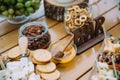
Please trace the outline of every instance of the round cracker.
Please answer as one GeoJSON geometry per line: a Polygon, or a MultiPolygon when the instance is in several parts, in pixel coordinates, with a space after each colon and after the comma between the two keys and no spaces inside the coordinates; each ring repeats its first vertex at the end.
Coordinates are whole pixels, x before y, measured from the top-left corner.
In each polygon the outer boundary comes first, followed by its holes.
{"type": "Polygon", "coordinates": [[[57,70],[54,71],[54,72],[46,74],[47,73],[42,73],[40,74],[42,78],[42,79],[47,80],[58,80],[60,77],[60,72],[57,70]]]}
{"type": "Polygon", "coordinates": [[[55,63],[51,62],[48,63],[44,65],[37,65],[36,68],[39,72],[46,73],[50,73],[56,70],[56,66],[55,63]]]}
{"type": "Polygon", "coordinates": [[[33,57],[36,61],[41,62],[49,62],[52,58],[52,57],[51,53],[47,50],[43,49],[38,49],[40,50],[37,50],[33,52],[33,57]]]}
{"type": "Polygon", "coordinates": [[[41,62],[37,61],[32,57],[31,59],[34,64],[43,65],[48,63],[50,62],[41,62]]]}
{"type": "Polygon", "coordinates": [[[16,47],[15,47],[10,50],[9,49],[8,56],[9,58],[14,59],[15,59],[21,55],[21,52],[19,46],[18,46],[16,47]]]}

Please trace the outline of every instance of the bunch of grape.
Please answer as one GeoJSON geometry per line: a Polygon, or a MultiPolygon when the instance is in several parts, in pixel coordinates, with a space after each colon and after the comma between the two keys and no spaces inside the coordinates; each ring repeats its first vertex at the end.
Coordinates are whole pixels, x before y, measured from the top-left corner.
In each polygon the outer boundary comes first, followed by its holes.
{"type": "Polygon", "coordinates": [[[23,15],[28,16],[33,13],[39,8],[40,2],[42,0],[0,0],[0,15],[2,15],[8,17],[9,21],[10,20],[14,18],[12,17],[19,16],[23,15]]]}

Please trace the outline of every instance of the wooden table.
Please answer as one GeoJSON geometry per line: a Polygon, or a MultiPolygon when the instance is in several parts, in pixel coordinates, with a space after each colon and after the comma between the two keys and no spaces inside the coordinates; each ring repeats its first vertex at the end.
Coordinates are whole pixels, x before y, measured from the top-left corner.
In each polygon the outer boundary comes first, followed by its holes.
{"type": "MultiPolygon", "coordinates": [[[[61,64],[57,65],[58,70],[61,72],[61,80],[88,80],[89,74],[90,76],[91,69],[94,63],[94,59],[92,54],[91,52],[91,48],[81,54],[76,56],[70,63],[65,64],[61,64]]],[[[90,0],[90,2],[89,2],[92,6],[92,7],[94,18],[98,16],[99,16],[103,15],[106,19],[105,24],[104,24],[107,31],[109,31],[113,36],[118,37],[119,37],[120,33],[120,20],[118,19],[118,15],[117,13],[118,9],[117,4],[117,0],[90,0]],[[96,2],[93,2],[94,1],[96,2]]],[[[10,24],[5,20],[7,19],[0,18],[0,53],[3,54],[1,53],[7,54],[7,51],[12,48],[18,45],[18,30],[21,25],[14,25],[10,24]]],[[[46,21],[47,25],[48,25],[51,36],[52,42],[53,43],[58,41],[59,42],[58,40],[63,40],[64,42],[71,37],[65,32],[64,27],[62,22],[58,22],[54,20],[46,18],[43,13],[38,13],[36,17],[32,17],[30,21],[29,19],[29,22],[34,20],[35,21],[46,21]],[[35,18],[38,17],[37,19],[35,18]]],[[[94,46],[97,52],[100,49],[101,45],[101,42],[94,46]]],[[[39,10],[42,12],[43,12],[43,9],[39,10]]]]}

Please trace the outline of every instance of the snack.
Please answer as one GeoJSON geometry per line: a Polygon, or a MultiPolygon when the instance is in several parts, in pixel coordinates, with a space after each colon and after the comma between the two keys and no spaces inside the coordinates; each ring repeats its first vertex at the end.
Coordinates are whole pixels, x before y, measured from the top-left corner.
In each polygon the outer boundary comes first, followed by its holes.
{"type": "Polygon", "coordinates": [[[45,80],[58,80],[60,77],[60,72],[57,70],[54,71],[54,72],[46,74],[47,73],[42,73],[40,74],[42,79],[45,80]]]}
{"type": "Polygon", "coordinates": [[[33,53],[32,51],[32,56],[37,62],[44,63],[50,62],[50,61],[52,58],[52,56],[50,52],[44,49],[40,49],[35,51],[33,53]]]}
{"type": "Polygon", "coordinates": [[[50,61],[52,60],[52,54],[48,51],[44,49],[38,49],[40,50],[32,51],[32,60],[35,65],[36,63],[35,72],[41,76],[42,78],[42,80],[56,80],[60,77],[60,73],[57,69],[56,71],[56,66],[54,62],[50,61]]]}
{"type": "Polygon", "coordinates": [[[113,70],[109,68],[108,64],[99,62],[98,65],[99,63],[100,70],[98,71],[97,69],[96,73],[93,73],[95,74],[91,76],[90,80],[117,80],[114,74],[114,71],[113,70]]]}
{"type": "MultiPolygon", "coordinates": [[[[13,60],[19,60],[21,58],[22,54],[18,45],[17,47],[15,47],[8,51],[8,55],[7,53],[8,58],[12,59],[13,60]]],[[[26,54],[28,57],[30,53],[28,49],[26,54]]]]}
{"type": "Polygon", "coordinates": [[[31,50],[41,49],[46,48],[48,47],[50,43],[50,38],[51,40],[50,35],[48,31],[48,28],[44,23],[40,22],[31,22],[29,23],[28,23],[22,26],[19,31],[19,35],[22,36],[26,36],[28,39],[28,48],[31,50]]]}
{"type": "Polygon", "coordinates": [[[106,39],[105,40],[105,46],[102,53],[100,53],[98,57],[99,65],[100,67],[101,65],[104,67],[100,68],[101,70],[100,69],[99,74],[97,70],[97,74],[93,75],[91,80],[102,80],[100,79],[107,80],[105,79],[113,80],[117,80],[115,76],[114,67],[113,68],[112,57],[114,56],[115,67],[117,71],[115,72],[117,72],[118,80],[120,80],[120,39],[118,38],[111,37],[106,39]],[[105,64],[107,67],[104,66],[105,64]]]}
{"type": "Polygon", "coordinates": [[[49,62],[49,63],[41,65],[37,65],[36,68],[37,71],[39,72],[46,73],[50,73],[56,70],[56,66],[55,63],[51,62],[49,62]]]}
{"type": "Polygon", "coordinates": [[[43,25],[31,25],[33,26],[29,26],[26,28],[25,29],[23,32],[24,35],[27,36],[37,36],[41,34],[44,34],[42,33],[46,30],[41,26],[43,25]]]}
{"type": "Polygon", "coordinates": [[[37,61],[32,57],[31,58],[32,62],[35,64],[40,64],[41,65],[49,63],[50,62],[43,62],[45,63],[37,61]]]}
{"type": "Polygon", "coordinates": [[[119,55],[120,57],[120,45],[117,38],[115,40],[112,36],[112,38],[108,38],[106,42],[109,44],[106,44],[102,53],[100,55],[99,53],[98,60],[101,62],[105,62],[109,64],[110,65],[112,65],[112,56],[116,57],[115,58],[115,62],[116,64],[120,64],[120,60],[119,62],[120,58],[119,55]]]}
{"type": "Polygon", "coordinates": [[[89,9],[86,7],[82,8],[84,7],[80,7],[77,5],[75,6],[74,6],[67,8],[65,15],[65,21],[66,29],[69,31],[73,31],[71,30],[79,27],[84,27],[85,24],[90,22],[91,20],[91,15],[89,9]]]}

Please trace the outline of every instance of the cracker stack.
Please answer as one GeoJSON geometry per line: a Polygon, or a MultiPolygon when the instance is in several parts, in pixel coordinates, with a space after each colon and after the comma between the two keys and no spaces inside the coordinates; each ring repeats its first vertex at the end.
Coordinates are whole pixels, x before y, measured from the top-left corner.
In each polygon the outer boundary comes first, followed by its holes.
{"type": "Polygon", "coordinates": [[[56,67],[55,63],[54,63],[51,61],[52,57],[51,53],[49,51],[42,49],[38,49],[40,50],[33,51],[32,54],[31,60],[32,60],[35,65],[36,63],[36,65],[35,69],[37,74],[41,74],[40,75],[43,80],[58,80],[60,77],[60,73],[57,69],[56,71],[56,67]]]}

